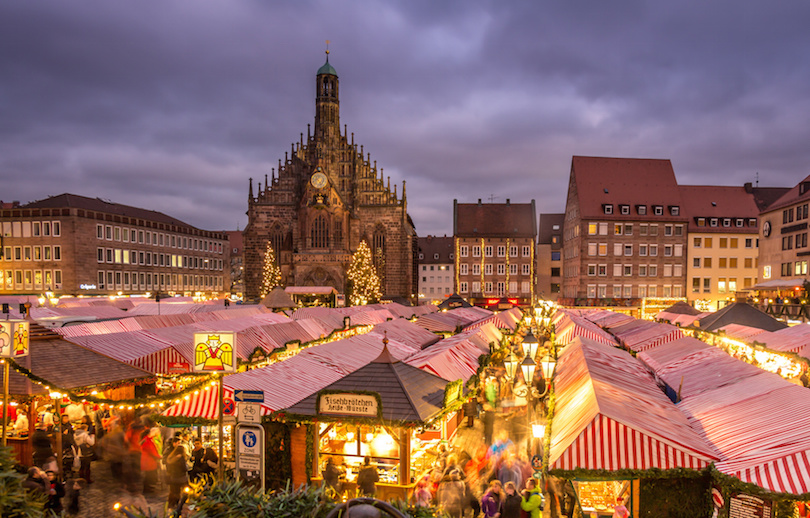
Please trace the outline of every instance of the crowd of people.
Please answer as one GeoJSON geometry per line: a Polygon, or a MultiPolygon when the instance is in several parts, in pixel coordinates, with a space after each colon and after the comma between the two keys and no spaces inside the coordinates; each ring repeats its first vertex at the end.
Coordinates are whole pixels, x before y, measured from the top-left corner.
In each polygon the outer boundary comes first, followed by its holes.
{"type": "Polygon", "coordinates": [[[63,510],[72,515],[80,513],[80,494],[82,489],[93,483],[94,462],[103,458],[107,462],[112,480],[121,482],[122,488],[134,494],[150,495],[163,487],[169,487],[168,505],[171,509],[180,503],[182,488],[190,482],[210,481],[218,467],[219,459],[213,448],[204,446],[201,437],[192,437],[188,431],[173,432],[170,428],[159,426],[147,416],[138,417],[129,412],[113,413],[105,409],[89,410],[86,406],[72,405],[59,418],[56,425],[52,408],[45,407],[38,416],[35,431],[31,439],[33,449],[32,466],[28,468],[24,485],[29,490],[47,495],[47,508],[59,515],[63,510]],[[61,444],[61,467],[54,450],[57,444],[61,444]],[[73,406],[79,407],[82,411],[77,413],[73,406]]]}

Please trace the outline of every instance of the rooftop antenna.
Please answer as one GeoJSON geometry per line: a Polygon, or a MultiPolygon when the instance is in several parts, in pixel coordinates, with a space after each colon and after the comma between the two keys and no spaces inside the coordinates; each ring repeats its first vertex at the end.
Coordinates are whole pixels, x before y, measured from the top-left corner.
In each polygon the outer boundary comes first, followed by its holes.
{"type": "Polygon", "coordinates": [[[755,181],[755,186],[758,187],[759,179],[759,174],[757,171],[755,174],[756,183],[755,181]]]}
{"type": "Polygon", "coordinates": [[[490,203],[493,203],[495,199],[497,199],[493,192],[491,195],[490,193],[489,199],[488,197],[490,203]]]}

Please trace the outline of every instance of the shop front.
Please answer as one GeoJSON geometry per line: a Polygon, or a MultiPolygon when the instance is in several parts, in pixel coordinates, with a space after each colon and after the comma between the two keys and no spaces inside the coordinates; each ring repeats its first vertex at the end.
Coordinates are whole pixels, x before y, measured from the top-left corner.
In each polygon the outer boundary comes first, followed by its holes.
{"type": "Polygon", "coordinates": [[[339,488],[347,498],[357,494],[357,475],[367,461],[378,474],[375,497],[386,500],[408,498],[416,482],[431,464],[440,444],[457,426],[460,383],[453,383],[394,359],[385,348],[379,358],[282,412],[286,418],[314,425],[308,428],[315,436],[309,439],[314,446],[310,458],[305,451],[296,451],[296,444],[307,444],[294,436],[303,433],[304,427],[294,428],[292,440],[293,485],[322,482],[327,465],[332,464],[340,474],[339,488]],[[304,465],[296,469],[296,458],[304,465]]]}

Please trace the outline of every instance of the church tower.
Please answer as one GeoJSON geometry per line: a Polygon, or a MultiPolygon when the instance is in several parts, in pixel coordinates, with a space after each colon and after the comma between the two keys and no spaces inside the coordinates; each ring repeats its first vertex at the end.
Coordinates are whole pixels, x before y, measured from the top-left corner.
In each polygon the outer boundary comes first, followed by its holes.
{"type": "Polygon", "coordinates": [[[245,294],[250,301],[259,298],[265,250],[270,242],[282,274],[282,284],[286,286],[332,286],[342,293],[347,292],[346,271],[361,241],[365,241],[371,249],[385,297],[412,299],[416,292],[414,266],[415,229],[407,211],[404,181],[400,197],[383,171],[346,128],[340,128],[338,74],[330,63],[327,49],[326,62],[316,72],[314,132],[310,132],[310,125],[279,162],[277,170],[271,170],[255,191],[251,180],[248,187],[248,224],[243,232],[245,263],[245,294]]]}
{"type": "Polygon", "coordinates": [[[336,70],[329,62],[329,52],[327,49],[327,54],[326,63],[317,71],[316,80],[316,104],[315,127],[315,135],[316,139],[330,139],[338,137],[340,134],[339,128],[340,124],[339,113],[339,82],[336,70]]]}

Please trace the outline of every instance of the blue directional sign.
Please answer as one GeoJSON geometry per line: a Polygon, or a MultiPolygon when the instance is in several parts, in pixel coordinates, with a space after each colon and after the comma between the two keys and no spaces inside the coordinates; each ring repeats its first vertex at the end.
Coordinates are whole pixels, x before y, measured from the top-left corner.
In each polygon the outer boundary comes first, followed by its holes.
{"type": "Polygon", "coordinates": [[[249,402],[264,403],[264,392],[261,390],[234,390],[234,398],[236,402],[249,402]]]}

